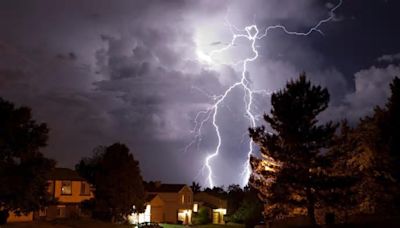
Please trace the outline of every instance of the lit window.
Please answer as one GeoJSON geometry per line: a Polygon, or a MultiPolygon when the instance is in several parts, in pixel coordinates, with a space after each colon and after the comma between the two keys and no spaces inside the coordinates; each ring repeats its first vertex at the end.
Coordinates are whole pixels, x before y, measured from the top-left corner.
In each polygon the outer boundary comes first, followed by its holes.
{"type": "Polygon", "coordinates": [[[61,186],[61,194],[64,195],[72,195],[72,185],[71,181],[62,181],[61,186]]]}
{"type": "Polygon", "coordinates": [[[198,212],[198,205],[196,202],[193,206],[193,212],[198,212]]]}

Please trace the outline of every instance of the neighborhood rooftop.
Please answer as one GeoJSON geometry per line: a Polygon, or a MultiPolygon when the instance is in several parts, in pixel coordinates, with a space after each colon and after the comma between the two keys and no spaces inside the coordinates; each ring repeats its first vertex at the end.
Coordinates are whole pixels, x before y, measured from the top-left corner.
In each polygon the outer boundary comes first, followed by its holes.
{"type": "Polygon", "coordinates": [[[186,185],[182,184],[149,184],[146,186],[146,190],[149,192],[178,192],[186,185]]]}
{"type": "Polygon", "coordinates": [[[80,181],[84,181],[85,179],[80,176],[77,172],[71,169],[67,168],[55,168],[49,173],[48,178],[50,180],[63,180],[80,181]]]}

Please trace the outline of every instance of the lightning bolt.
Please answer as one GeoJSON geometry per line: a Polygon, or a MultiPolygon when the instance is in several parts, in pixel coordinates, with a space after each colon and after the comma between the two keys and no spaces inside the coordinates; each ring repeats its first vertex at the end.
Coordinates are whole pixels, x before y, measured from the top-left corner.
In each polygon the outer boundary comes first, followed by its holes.
{"type": "MultiPolygon", "coordinates": [[[[285,26],[280,24],[266,27],[264,33],[260,33],[260,31],[256,24],[254,24],[247,26],[243,29],[239,29],[233,25],[227,20],[226,21],[232,34],[232,38],[229,44],[219,49],[211,51],[208,55],[203,53],[197,53],[200,58],[209,63],[213,62],[213,57],[233,47],[238,39],[241,38],[247,39],[250,43],[252,55],[232,65],[237,65],[241,64],[241,76],[240,80],[232,84],[222,95],[216,96],[210,96],[215,101],[211,106],[205,110],[198,112],[194,120],[195,126],[192,132],[195,132],[194,140],[184,149],[187,150],[194,144],[201,141],[201,131],[205,123],[211,119],[214,128],[217,136],[217,144],[214,152],[208,155],[205,159],[203,170],[205,167],[208,172],[207,179],[209,187],[214,187],[213,174],[213,170],[211,164],[212,160],[219,155],[222,143],[222,139],[220,131],[220,127],[217,122],[218,112],[222,104],[232,91],[236,88],[242,88],[244,92],[245,115],[249,122],[252,128],[256,127],[256,115],[252,112],[253,100],[255,94],[270,94],[269,92],[252,90],[250,83],[249,76],[247,72],[248,64],[256,60],[260,56],[256,47],[256,42],[266,37],[271,30],[278,29],[282,30],[286,35],[304,36],[308,36],[314,32],[317,32],[324,35],[320,27],[325,23],[329,22],[334,19],[334,13],[342,4],[343,0],[339,0],[338,4],[333,7],[329,12],[329,17],[321,20],[315,25],[304,32],[289,31],[285,26]]],[[[247,155],[242,174],[243,180],[242,186],[246,185],[251,173],[251,168],[249,162],[250,157],[253,153],[253,142],[249,139],[247,155]]]]}

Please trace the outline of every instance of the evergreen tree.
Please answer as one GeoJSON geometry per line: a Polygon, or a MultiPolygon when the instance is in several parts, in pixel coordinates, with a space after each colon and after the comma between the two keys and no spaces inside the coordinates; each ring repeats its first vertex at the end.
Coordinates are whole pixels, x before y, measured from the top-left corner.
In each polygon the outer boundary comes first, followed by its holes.
{"type": "Polygon", "coordinates": [[[388,140],[389,149],[389,153],[393,162],[392,165],[393,171],[393,175],[397,181],[400,181],[400,121],[400,79],[397,77],[395,77],[390,85],[391,91],[391,95],[386,105],[387,112],[387,116],[386,121],[383,137],[388,140]]]}
{"type": "Polygon", "coordinates": [[[399,197],[400,188],[399,184],[400,178],[399,172],[400,162],[399,156],[400,142],[400,136],[399,132],[400,126],[400,80],[396,76],[390,86],[392,92],[385,107],[375,107],[373,115],[362,118],[358,124],[354,129],[349,129],[348,133],[349,139],[337,144],[346,150],[349,158],[346,164],[347,168],[347,172],[352,172],[360,178],[356,186],[358,190],[357,199],[359,206],[359,212],[366,213],[373,213],[392,214],[399,211],[400,195],[399,197]]]}
{"type": "Polygon", "coordinates": [[[333,156],[328,156],[325,149],[329,147],[337,126],[330,122],[319,126],[317,116],[328,107],[329,95],[327,89],[312,85],[303,73],[297,80],[288,82],[286,88],[273,94],[271,98],[272,107],[270,115],[264,115],[264,120],[273,128],[273,133],[267,132],[264,126],[250,129],[250,135],[255,143],[259,145],[262,157],[260,158],[253,157],[251,161],[253,172],[250,180],[252,185],[258,189],[267,206],[265,212],[267,216],[275,217],[279,215],[291,215],[295,213],[306,213],[312,224],[316,224],[315,209],[317,205],[322,205],[324,197],[324,191],[332,189],[337,179],[329,173],[329,169],[332,165],[333,156]]]}

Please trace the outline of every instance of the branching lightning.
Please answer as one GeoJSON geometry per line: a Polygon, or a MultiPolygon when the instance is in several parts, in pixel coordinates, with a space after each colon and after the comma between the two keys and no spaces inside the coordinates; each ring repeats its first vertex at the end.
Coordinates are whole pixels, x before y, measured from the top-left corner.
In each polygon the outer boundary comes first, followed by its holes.
{"type": "MultiPolygon", "coordinates": [[[[284,25],[277,25],[269,26],[265,29],[264,33],[260,33],[259,29],[256,24],[254,24],[247,26],[242,30],[237,28],[228,22],[227,23],[232,34],[232,39],[230,43],[220,49],[214,50],[207,54],[200,52],[197,53],[198,57],[202,60],[209,63],[213,62],[213,57],[232,48],[235,44],[238,38],[242,38],[247,39],[250,43],[252,55],[234,64],[241,64],[241,76],[240,80],[232,84],[222,95],[216,96],[211,96],[214,102],[210,107],[205,110],[198,112],[194,119],[195,125],[194,129],[192,131],[194,134],[194,139],[186,148],[186,150],[195,144],[201,142],[201,131],[205,123],[211,119],[214,128],[217,136],[217,144],[214,152],[208,155],[205,160],[204,167],[208,172],[207,179],[209,187],[214,187],[213,174],[213,170],[211,164],[212,160],[219,155],[222,144],[222,139],[220,131],[220,127],[217,122],[219,110],[222,104],[232,91],[236,88],[242,88],[244,92],[245,115],[249,122],[251,127],[256,127],[256,116],[252,111],[254,95],[260,93],[268,93],[265,91],[260,91],[252,90],[250,81],[247,72],[248,64],[256,60],[259,56],[259,55],[256,45],[257,40],[260,40],[267,36],[269,31],[276,29],[280,29],[285,33],[289,35],[302,36],[307,36],[314,32],[318,32],[323,36],[323,32],[319,29],[322,25],[334,19],[334,13],[342,4],[343,0],[339,0],[338,4],[331,9],[329,13],[329,17],[319,21],[316,25],[304,32],[289,31],[284,25]]],[[[247,158],[243,170],[243,181],[242,185],[246,185],[250,176],[251,170],[249,160],[253,152],[253,144],[250,139],[248,145],[247,158]]]]}

